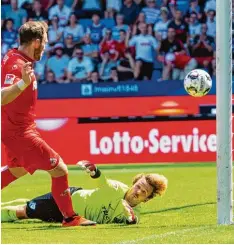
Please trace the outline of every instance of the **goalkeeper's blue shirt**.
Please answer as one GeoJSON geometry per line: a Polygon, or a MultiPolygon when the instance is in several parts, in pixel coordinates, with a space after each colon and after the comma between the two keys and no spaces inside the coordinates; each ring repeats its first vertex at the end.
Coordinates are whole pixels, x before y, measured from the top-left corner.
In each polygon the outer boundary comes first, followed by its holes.
{"type": "Polygon", "coordinates": [[[140,206],[128,209],[125,208],[124,204],[126,204],[124,197],[129,188],[128,186],[118,181],[114,180],[107,179],[102,175],[97,179],[92,181],[97,182],[98,186],[96,189],[84,190],[78,190],[72,194],[72,201],[74,209],[78,214],[83,216],[86,218],[96,222],[99,224],[118,223],[131,223],[133,217],[138,217],[135,219],[139,220],[140,206]]]}

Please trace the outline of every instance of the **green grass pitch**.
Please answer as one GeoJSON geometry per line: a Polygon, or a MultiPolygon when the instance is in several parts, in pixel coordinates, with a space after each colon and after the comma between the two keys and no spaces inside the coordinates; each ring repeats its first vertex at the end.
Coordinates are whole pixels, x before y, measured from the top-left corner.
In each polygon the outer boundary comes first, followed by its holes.
{"type": "MultiPolygon", "coordinates": [[[[136,165],[101,166],[102,172],[110,178],[119,180],[124,182],[129,185],[133,176],[141,172],[156,172],[165,175],[169,181],[169,185],[168,190],[163,197],[156,198],[144,205],[142,209],[141,222],[137,225],[128,226],[122,225],[98,225],[95,227],[60,228],[60,224],[54,224],[44,223],[40,221],[22,221],[14,223],[2,224],[2,243],[11,243],[17,244],[21,243],[32,244],[38,243],[51,244],[61,243],[72,244],[118,243],[116,244],[137,243],[145,244],[150,243],[215,243],[234,243],[234,226],[216,226],[216,169],[215,164],[209,163],[205,164],[136,165]]],[[[3,202],[18,198],[31,198],[48,192],[50,188],[50,180],[48,175],[43,172],[38,172],[33,176],[27,176],[21,179],[2,191],[2,200],[3,202]]],[[[81,186],[85,188],[93,188],[92,181],[83,171],[70,168],[70,186],[81,186]]]]}

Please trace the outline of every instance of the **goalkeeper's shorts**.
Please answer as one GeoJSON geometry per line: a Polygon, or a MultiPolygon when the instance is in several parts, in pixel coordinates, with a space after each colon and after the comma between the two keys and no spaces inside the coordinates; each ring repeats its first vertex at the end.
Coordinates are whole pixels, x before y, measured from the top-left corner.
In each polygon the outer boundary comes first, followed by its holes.
{"type": "MultiPolygon", "coordinates": [[[[26,213],[29,219],[39,219],[46,222],[61,222],[63,221],[63,217],[52,195],[52,193],[47,193],[47,194],[37,197],[27,202],[26,209],[26,213]]],[[[71,195],[75,192],[82,189],[83,188],[75,187],[69,187],[71,195]]]]}

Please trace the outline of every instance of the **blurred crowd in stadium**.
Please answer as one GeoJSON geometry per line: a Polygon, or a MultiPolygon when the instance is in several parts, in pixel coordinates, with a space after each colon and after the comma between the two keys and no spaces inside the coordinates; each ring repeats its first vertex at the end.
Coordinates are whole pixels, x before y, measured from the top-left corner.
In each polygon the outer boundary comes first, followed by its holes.
{"type": "Polygon", "coordinates": [[[35,65],[37,80],[42,83],[99,82],[110,81],[115,82],[134,79],[139,80],[148,80],[161,81],[169,79],[182,79],[185,73],[197,67],[206,69],[215,76],[216,0],[210,0],[79,0],[2,0],[2,40],[2,58],[7,50],[18,46],[18,36],[17,31],[21,24],[29,20],[44,20],[49,24],[48,38],[49,42],[42,60],[35,65]]]}

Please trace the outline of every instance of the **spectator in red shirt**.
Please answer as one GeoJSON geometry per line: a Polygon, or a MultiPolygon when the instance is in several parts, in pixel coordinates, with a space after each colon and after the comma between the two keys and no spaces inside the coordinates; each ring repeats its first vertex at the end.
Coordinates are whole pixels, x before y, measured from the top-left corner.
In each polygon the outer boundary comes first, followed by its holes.
{"type": "Polygon", "coordinates": [[[180,40],[185,44],[187,42],[188,32],[188,26],[183,20],[183,15],[181,11],[179,10],[178,9],[175,13],[175,16],[173,21],[169,24],[168,28],[174,28],[176,32],[176,38],[180,40]]]}
{"type": "Polygon", "coordinates": [[[201,34],[200,35],[196,35],[194,39],[194,44],[192,47],[192,56],[196,58],[197,61],[200,66],[208,69],[210,66],[214,56],[215,44],[214,38],[210,36],[207,35],[207,31],[208,29],[206,24],[202,24],[201,30],[201,34]]]}
{"type": "Polygon", "coordinates": [[[172,75],[172,79],[178,79],[178,78],[182,79],[184,75],[184,73],[188,73],[191,70],[196,68],[197,64],[196,60],[187,55],[183,44],[180,40],[176,39],[176,33],[174,28],[169,28],[168,31],[168,37],[162,41],[158,49],[160,55],[158,56],[158,60],[164,63],[163,70],[162,79],[159,80],[167,80],[171,78],[171,73],[172,75]]]}
{"type": "Polygon", "coordinates": [[[116,61],[119,57],[120,54],[119,53],[118,49],[119,45],[118,41],[112,39],[112,33],[110,29],[106,30],[106,33],[100,45],[100,52],[102,60],[103,58],[104,53],[108,52],[110,55],[110,60],[116,61]]]}

